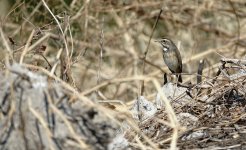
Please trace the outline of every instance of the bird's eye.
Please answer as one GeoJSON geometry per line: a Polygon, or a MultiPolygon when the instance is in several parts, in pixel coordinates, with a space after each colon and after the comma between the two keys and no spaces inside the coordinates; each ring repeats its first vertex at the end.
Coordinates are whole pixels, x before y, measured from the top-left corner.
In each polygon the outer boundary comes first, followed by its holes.
{"type": "Polygon", "coordinates": [[[163,43],[167,44],[168,42],[168,40],[164,39],[163,38],[163,43]]]}

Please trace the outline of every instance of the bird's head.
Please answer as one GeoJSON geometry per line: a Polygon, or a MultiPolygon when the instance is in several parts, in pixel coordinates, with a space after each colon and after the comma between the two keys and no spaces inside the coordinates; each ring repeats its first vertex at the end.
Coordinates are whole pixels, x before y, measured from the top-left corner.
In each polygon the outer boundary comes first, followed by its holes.
{"type": "Polygon", "coordinates": [[[164,52],[170,51],[169,50],[172,45],[173,45],[172,41],[166,38],[161,38],[163,39],[156,40],[154,41],[160,43],[164,52]]]}

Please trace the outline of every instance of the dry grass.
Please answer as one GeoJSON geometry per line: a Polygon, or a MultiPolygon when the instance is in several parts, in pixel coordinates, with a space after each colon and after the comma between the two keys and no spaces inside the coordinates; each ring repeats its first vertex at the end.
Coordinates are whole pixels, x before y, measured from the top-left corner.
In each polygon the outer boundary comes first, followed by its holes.
{"type": "MultiPolygon", "coordinates": [[[[244,0],[220,0],[216,1],[210,0],[201,1],[197,0],[190,0],[178,1],[166,0],[116,1],[112,0],[94,1],[63,0],[51,1],[35,1],[17,2],[10,5],[8,12],[1,19],[1,24],[0,28],[1,40],[0,46],[2,50],[0,57],[2,70],[6,69],[5,63],[19,62],[31,70],[39,72],[65,85],[65,87],[77,93],[83,98],[93,102],[98,101],[105,106],[123,114],[123,120],[131,120],[128,110],[139,95],[144,95],[148,100],[153,100],[160,89],[164,72],[169,72],[163,61],[159,46],[152,40],[162,37],[167,37],[173,40],[179,48],[183,59],[184,68],[183,75],[186,83],[191,82],[195,85],[198,67],[198,63],[201,59],[205,59],[205,67],[203,71],[203,80],[214,79],[222,58],[234,58],[241,59],[245,58],[246,19],[245,4],[244,0]],[[163,10],[156,25],[155,23],[161,9],[163,10]],[[142,82],[144,82],[144,90],[141,91],[142,82]]],[[[173,130],[170,148],[175,149],[177,143],[179,128],[175,114],[167,99],[166,101],[169,117],[173,130]]],[[[143,150],[146,144],[152,148],[157,148],[158,144],[147,138],[131,141],[133,146],[143,150]]]]}

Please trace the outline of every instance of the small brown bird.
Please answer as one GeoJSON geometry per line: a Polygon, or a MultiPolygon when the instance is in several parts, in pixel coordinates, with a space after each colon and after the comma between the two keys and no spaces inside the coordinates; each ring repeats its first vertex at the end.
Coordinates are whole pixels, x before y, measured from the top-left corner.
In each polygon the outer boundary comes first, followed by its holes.
{"type": "MultiPolygon", "coordinates": [[[[169,39],[165,38],[161,38],[163,39],[157,40],[155,41],[158,42],[161,44],[163,52],[163,57],[164,61],[168,67],[171,72],[174,73],[182,73],[182,59],[179,51],[175,44],[169,39]]],[[[178,77],[178,81],[181,82],[182,82],[182,78],[181,75],[175,75],[178,77]]]]}

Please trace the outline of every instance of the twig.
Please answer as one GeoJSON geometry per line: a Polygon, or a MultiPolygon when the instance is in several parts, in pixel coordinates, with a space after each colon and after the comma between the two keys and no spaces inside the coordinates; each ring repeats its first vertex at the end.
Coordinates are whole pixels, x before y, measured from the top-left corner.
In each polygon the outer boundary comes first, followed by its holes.
{"type": "Polygon", "coordinates": [[[102,19],[101,29],[100,38],[100,49],[99,62],[98,66],[97,79],[97,84],[101,83],[100,82],[101,75],[99,74],[101,74],[102,60],[103,56],[104,44],[104,33],[103,28],[104,20],[104,16],[102,19]]]}
{"type": "Polygon", "coordinates": [[[0,28],[0,32],[2,40],[7,50],[7,51],[9,54],[12,60],[13,60],[13,53],[5,37],[1,26],[0,28]]]}
{"type": "MultiPolygon", "coordinates": [[[[143,69],[142,73],[144,76],[145,72],[145,62],[147,55],[147,54],[149,50],[150,41],[151,41],[154,31],[160,18],[161,14],[163,10],[164,9],[161,9],[158,16],[157,15],[156,21],[154,25],[149,39],[148,44],[144,53],[143,62],[143,69]]],[[[144,81],[143,79],[142,84],[140,87],[140,95],[138,96],[143,95],[144,87],[144,81]]]]}
{"type": "Polygon", "coordinates": [[[60,23],[56,17],[49,8],[45,1],[43,0],[42,1],[43,3],[46,8],[55,20],[62,34],[63,39],[65,46],[66,52],[66,56],[69,56],[69,54],[67,42],[65,36],[65,35],[61,26],[60,23]]]}
{"type": "Polygon", "coordinates": [[[33,30],[30,35],[27,42],[26,43],[26,44],[22,53],[21,52],[21,57],[19,63],[22,64],[24,60],[24,57],[28,51],[29,47],[31,43],[31,41],[33,38],[33,36],[35,32],[35,30],[33,30]]]}
{"type": "MultiPolygon", "coordinates": [[[[229,3],[232,9],[237,21],[237,27],[238,25],[237,32],[237,43],[238,43],[239,43],[240,35],[240,29],[241,29],[240,25],[240,21],[238,16],[236,12],[236,10],[232,2],[230,1],[232,0],[228,0],[229,3]]],[[[238,45],[238,44],[236,44],[235,50],[233,55],[235,55],[237,53],[238,45]]]]}

